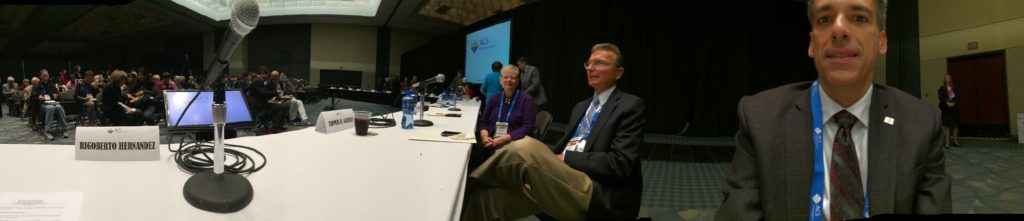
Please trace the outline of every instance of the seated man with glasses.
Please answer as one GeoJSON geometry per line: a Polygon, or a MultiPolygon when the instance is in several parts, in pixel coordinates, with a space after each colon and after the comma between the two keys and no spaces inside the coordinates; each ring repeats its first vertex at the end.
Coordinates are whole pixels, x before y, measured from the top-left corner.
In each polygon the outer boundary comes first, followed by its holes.
{"type": "MultiPolygon", "coordinates": [[[[58,101],[60,96],[56,85],[51,81],[47,70],[43,68],[40,72],[40,83],[38,83],[32,91],[32,97],[39,100],[41,104],[40,109],[45,114],[44,127],[44,135],[47,140],[54,140],[54,134],[58,128],[66,130],[67,126],[68,125],[65,118],[65,113],[63,108],[58,101]],[[55,128],[54,123],[60,123],[59,127],[55,128]]],[[[61,131],[64,138],[67,138],[65,131],[61,131]]]]}

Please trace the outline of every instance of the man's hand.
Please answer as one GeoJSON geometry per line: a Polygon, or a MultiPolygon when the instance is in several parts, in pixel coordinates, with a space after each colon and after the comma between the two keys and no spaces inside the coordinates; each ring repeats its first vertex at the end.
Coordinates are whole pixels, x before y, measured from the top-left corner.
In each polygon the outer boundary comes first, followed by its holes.
{"type": "Polygon", "coordinates": [[[560,154],[557,155],[557,156],[560,160],[564,161],[564,153],[560,154]]]}
{"type": "Polygon", "coordinates": [[[955,106],[955,103],[953,102],[946,102],[948,108],[949,107],[951,108],[955,106]]]}

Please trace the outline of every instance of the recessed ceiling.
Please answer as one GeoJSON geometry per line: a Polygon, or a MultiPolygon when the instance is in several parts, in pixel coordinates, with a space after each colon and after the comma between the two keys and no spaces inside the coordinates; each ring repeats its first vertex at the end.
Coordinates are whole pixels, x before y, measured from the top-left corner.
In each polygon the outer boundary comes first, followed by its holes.
{"type": "MultiPolygon", "coordinates": [[[[258,4],[260,8],[260,17],[282,16],[293,15],[342,15],[351,16],[374,17],[377,13],[382,0],[255,0],[258,4]]],[[[229,20],[231,15],[231,4],[235,0],[171,0],[174,2],[199,14],[216,21],[220,21],[229,20]]]]}
{"type": "Polygon", "coordinates": [[[163,26],[174,24],[178,22],[177,20],[162,11],[154,10],[144,6],[138,5],[123,5],[121,6],[100,6],[90,13],[85,15],[70,25],[61,30],[61,34],[103,38],[118,37],[163,26]]]}
{"type": "Polygon", "coordinates": [[[527,1],[521,0],[474,0],[470,1],[462,0],[429,0],[418,12],[418,14],[451,22],[462,25],[469,25],[501,12],[510,10],[524,4],[527,1]]]}
{"type": "Polygon", "coordinates": [[[20,28],[28,16],[33,12],[34,6],[23,6],[5,5],[0,7],[0,25],[9,27],[10,28],[20,28]]]}
{"type": "MultiPolygon", "coordinates": [[[[229,7],[234,0],[136,0],[126,4],[113,6],[95,5],[0,5],[0,59],[32,57],[38,55],[45,57],[75,56],[94,47],[105,50],[132,42],[145,42],[155,39],[224,28],[230,16],[229,7]]],[[[260,6],[261,16],[260,25],[308,23],[345,24],[386,27],[419,31],[433,36],[447,34],[491,16],[538,0],[255,0],[260,6]]]]}

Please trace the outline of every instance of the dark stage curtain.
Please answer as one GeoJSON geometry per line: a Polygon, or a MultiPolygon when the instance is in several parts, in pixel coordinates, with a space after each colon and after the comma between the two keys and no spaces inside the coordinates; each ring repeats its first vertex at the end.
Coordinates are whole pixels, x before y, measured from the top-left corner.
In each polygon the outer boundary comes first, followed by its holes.
{"type": "Polygon", "coordinates": [[[687,1],[682,3],[671,1],[593,1],[571,0],[567,1],[537,1],[483,20],[456,33],[434,39],[430,44],[402,55],[402,72],[420,74],[420,79],[438,73],[452,74],[463,66],[465,34],[507,19],[512,19],[512,37],[511,62],[522,55],[529,56],[531,65],[539,67],[549,101],[540,109],[551,111],[555,122],[567,123],[573,106],[592,95],[593,91],[587,84],[583,64],[589,57],[590,47],[597,43],[606,42],[617,44],[623,52],[625,72],[617,88],[641,97],[646,101],[647,132],[673,134],[681,130],[685,122],[691,122],[687,136],[732,136],[736,130],[736,106],[740,97],[789,83],[813,80],[816,76],[812,60],[807,55],[810,28],[806,16],[806,5],[799,1],[728,2],[722,1],[687,1]]]}

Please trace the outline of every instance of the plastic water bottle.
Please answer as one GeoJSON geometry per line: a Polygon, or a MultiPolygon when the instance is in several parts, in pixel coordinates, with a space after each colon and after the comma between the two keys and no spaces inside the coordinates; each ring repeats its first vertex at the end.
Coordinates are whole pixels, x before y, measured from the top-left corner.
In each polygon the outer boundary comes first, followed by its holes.
{"type": "Polygon", "coordinates": [[[415,113],[416,108],[416,104],[418,100],[417,95],[411,90],[407,90],[404,95],[402,99],[402,112],[403,110],[402,127],[404,129],[413,129],[413,123],[414,119],[413,116],[415,113]]]}
{"type": "Polygon", "coordinates": [[[444,90],[442,93],[442,101],[441,103],[443,107],[447,107],[451,106],[451,101],[452,103],[451,96],[448,90],[444,90]]]}

